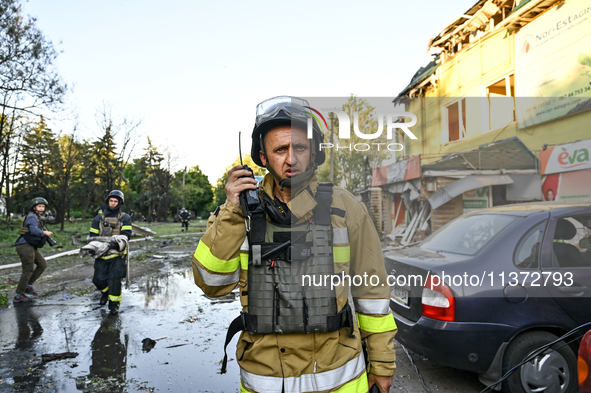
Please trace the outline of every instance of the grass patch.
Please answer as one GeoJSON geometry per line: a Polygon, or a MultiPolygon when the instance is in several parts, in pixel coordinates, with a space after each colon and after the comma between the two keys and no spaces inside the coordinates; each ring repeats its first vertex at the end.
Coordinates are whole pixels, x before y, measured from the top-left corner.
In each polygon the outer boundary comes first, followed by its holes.
{"type": "MultiPolygon", "coordinates": [[[[73,235],[82,234],[88,234],[92,220],[87,220],[83,221],[79,220],[73,223],[67,222],[64,223],[64,231],[60,231],[60,226],[56,224],[52,225],[48,225],[48,230],[54,233],[52,237],[57,241],[57,246],[51,247],[46,244],[40,251],[46,257],[66,251],[74,250],[79,248],[79,246],[74,246],[71,239],[73,235]]],[[[146,227],[156,232],[155,239],[163,235],[181,234],[181,224],[172,222],[168,223],[155,223],[139,222],[134,224],[142,227],[146,227]]],[[[13,220],[10,227],[8,224],[0,222],[0,245],[12,245],[18,238],[18,229],[21,223],[13,220]]],[[[0,249],[0,265],[21,262],[14,247],[9,247],[0,249]]],[[[192,220],[189,229],[189,233],[203,232],[206,228],[207,220],[192,220]]],[[[53,259],[52,263],[56,265],[68,264],[72,261],[68,258],[53,259]]],[[[131,245],[132,250],[138,246],[131,245]]],[[[0,290],[3,288],[0,283],[0,290]]],[[[137,237],[133,235],[132,239],[137,237]]],[[[85,235],[81,238],[85,239],[85,235]]]]}
{"type": "Polygon", "coordinates": [[[9,284],[5,282],[1,282],[3,283],[0,283],[0,291],[8,291],[16,289],[17,285],[18,284],[9,284]]]}
{"type": "Polygon", "coordinates": [[[78,290],[74,291],[74,294],[79,296],[83,296],[91,293],[95,291],[96,290],[95,286],[90,286],[85,289],[78,290]]]}
{"type": "MultiPolygon", "coordinates": [[[[64,231],[61,231],[59,225],[47,225],[47,230],[53,232],[52,238],[57,241],[56,246],[50,247],[46,244],[41,251],[45,257],[58,252],[58,248],[61,248],[61,251],[66,251],[78,248],[72,245],[71,237],[76,234],[89,233],[91,221],[87,220],[85,221],[78,221],[74,223],[66,222],[64,226],[64,231]]],[[[12,225],[12,228],[5,225],[0,226],[0,245],[7,245],[14,244],[20,235],[18,233],[20,225],[20,221],[17,225],[12,225]]],[[[14,248],[6,248],[0,249],[0,257],[14,257],[12,261],[3,263],[14,263],[20,261],[14,248]]]]}
{"type": "MultiPolygon", "coordinates": [[[[177,234],[181,234],[181,223],[153,223],[141,222],[139,223],[133,223],[142,227],[146,227],[156,232],[158,234],[154,237],[158,237],[164,235],[177,234]]],[[[194,233],[206,231],[207,220],[193,220],[190,224],[189,229],[189,233],[194,233]]]]}
{"type": "Polygon", "coordinates": [[[0,306],[7,306],[8,304],[8,296],[4,294],[0,294],[0,306]]]}

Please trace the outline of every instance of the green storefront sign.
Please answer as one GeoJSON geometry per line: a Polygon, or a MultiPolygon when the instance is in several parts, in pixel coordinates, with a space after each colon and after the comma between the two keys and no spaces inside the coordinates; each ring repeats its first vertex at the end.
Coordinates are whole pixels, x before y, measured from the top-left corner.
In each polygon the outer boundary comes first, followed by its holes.
{"type": "Polygon", "coordinates": [[[476,209],[487,208],[487,200],[469,199],[467,200],[463,200],[463,208],[466,209],[476,209]]]}

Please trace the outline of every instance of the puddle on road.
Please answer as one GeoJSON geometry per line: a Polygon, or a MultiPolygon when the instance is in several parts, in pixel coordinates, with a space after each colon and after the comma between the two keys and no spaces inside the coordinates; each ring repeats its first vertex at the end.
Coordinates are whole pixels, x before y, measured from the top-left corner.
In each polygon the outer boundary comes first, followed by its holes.
{"type": "MultiPolygon", "coordinates": [[[[121,312],[118,317],[108,315],[105,308],[98,309],[98,294],[62,299],[63,295],[41,300],[37,306],[20,305],[0,310],[0,392],[145,392],[150,391],[239,392],[239,368],[234,360],[229,362],[227,375],[218,374],[223,353],[223,345],[227,327],[240,310],[240,302],[232,296],[213,303],[195,286],[191,270],[184,267],[170,267],[155,275],[143,278],[128,291],[124,290],[121,312]],[[78,352],[77,358],[52,361],[43,365],[40,354],[78,352]],[[145,338],[158,339],[150,351],[142,351],[142,342],[145,338]]],[[[229,344],[229,358],[233,360],[235,344],[229,344]]],[[[186,260],[186,252],[160,253],[164,255],[181,255],[186,260]]]]}

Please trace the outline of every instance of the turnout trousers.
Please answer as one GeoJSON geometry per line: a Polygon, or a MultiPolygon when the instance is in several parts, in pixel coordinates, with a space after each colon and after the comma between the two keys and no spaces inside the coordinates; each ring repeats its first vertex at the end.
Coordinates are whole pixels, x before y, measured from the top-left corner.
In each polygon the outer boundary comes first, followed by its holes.
{"type": "Polygon", "coordinates": [[[36,248],[30,244],[26,243],[24,244],[16,245],[16,250],[21,260],[22,266],[22,273],[16,291],[17,294],[21,295],[25,294],[25,292],[27,285],[31,285],[39,278],[46,268],[47,264],[44,258],[36,248]]]}
{"type": "Polygon", "coordinates": [[[109,307],[114,306],[119,307],[121,300],[121,293],[122,287],[121,280],[126,277],[126,267],[124,257],[119,256],[109,259],[95,258],[93,284],[102,292],[108,292],[109,298],[109,307]]]}

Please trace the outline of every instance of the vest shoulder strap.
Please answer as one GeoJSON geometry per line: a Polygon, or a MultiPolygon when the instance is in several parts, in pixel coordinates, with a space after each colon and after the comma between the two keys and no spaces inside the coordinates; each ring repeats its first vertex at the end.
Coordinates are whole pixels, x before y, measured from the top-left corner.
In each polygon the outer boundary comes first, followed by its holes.
{"type": "Polygon", "coordinates": [[[331,211],[333,188],[333,183],[319,183],[317,189],[315,197],[318,204],[315,209],[313,218],[314,222],[320,225],[331,225],[331,211]]]}
{"type": "Polygon", "coordinates": [[[29,228],[24,226],[25,221],[28,216],[28,214],[24,216],[23,216],[21,220],[21,224],[19,230],[19,235],[22,235],[29,232],[29,228]]]}

